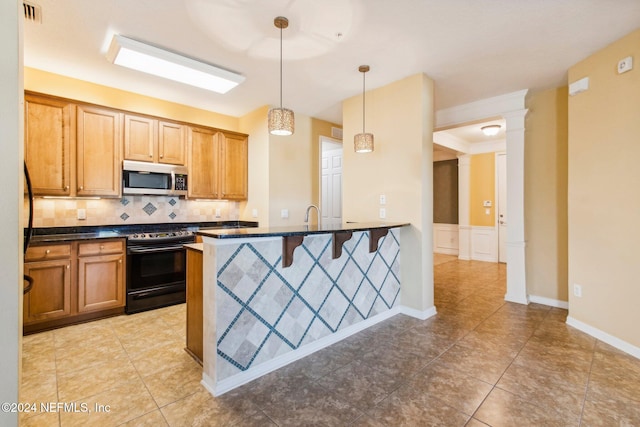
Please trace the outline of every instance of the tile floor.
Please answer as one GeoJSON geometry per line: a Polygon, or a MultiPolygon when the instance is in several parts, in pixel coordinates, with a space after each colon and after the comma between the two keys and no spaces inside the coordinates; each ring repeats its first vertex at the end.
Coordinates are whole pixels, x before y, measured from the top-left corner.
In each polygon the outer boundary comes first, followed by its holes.
{"type": "Polygon", "coordinates": [[[534,304],[523,306],[504,302],[505,265],[467,261],[439,255],[435,259],[435,300],[439,315],[424,321],[400,315],[215,399],[199,383],[202,368],[183,351],[185,305],[128,316],[122,316],[24,337],[22,402],[75,402],[86,405],[93,413],[70,412],[22,414],[21,426],[193,426],[308,426],[312,425],[395,426],[593,426],[640,426],[640,361],[564,324],[567,311],[534,304]],[[109,405],[110,412],[95,412],[96,405],[109,405]]]}

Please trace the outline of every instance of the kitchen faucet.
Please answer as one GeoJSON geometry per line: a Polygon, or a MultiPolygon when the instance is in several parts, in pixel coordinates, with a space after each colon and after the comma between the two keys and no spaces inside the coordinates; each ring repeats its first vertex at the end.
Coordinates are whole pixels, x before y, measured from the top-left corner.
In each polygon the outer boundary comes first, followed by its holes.
{"type": "Polygon", "coordinates": [[[309,222],[309,214],[311,209],[314,208],[316,209],[318,218],[318,224],[320,224],[321,219],[321,215],[320,210],[318,207],[318,206],[312,204],[308,206],[306,212],[304,220],[305,224],[309,222]]]}

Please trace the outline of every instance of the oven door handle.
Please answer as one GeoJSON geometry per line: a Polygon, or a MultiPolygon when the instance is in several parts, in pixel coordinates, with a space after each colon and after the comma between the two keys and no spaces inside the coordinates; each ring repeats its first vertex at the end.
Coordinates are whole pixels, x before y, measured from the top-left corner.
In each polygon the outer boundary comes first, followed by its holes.
{"type": "Polygon", "coordinates": [[[137,247],[130,247],[127,249],[128,253],[141,253],[139,254],[148,253],[155,253],[171,251],[180,250],[184,249],[183,245],[174,245],[172,246],[164,246],[151,248],[147,247],[143,248],[137,247]]]}

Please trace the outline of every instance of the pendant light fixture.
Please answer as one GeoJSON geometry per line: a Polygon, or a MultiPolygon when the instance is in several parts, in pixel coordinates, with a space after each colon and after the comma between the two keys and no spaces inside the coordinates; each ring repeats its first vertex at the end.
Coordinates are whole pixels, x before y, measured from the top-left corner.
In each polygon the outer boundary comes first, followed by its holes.
{"type": "Polygon", "coordinates": [[[363,110],[362,118],[363,126],[362,133],[356,134],[354,137],[354,149],[356,153],[365,153],[372,152],[374,148],[374,137],[372,133],[365,133],[365,73],[369,71],[370,67],[367,65],[361,65],[358,70],[363,73],[363,92],[362,96],[363,106],[362,110],[363,110]]]}
{"type": "Polygon", "coordinates": [[[268,113],[268,129],[271,134],[276,135],[288,136],[294,134],[294,111],[282,107],[282,30],[288,27],[288,19],[285,17],[279,16],[274,19],[274,25],[280,29],[280,107],[270,109],[268,113]]]}

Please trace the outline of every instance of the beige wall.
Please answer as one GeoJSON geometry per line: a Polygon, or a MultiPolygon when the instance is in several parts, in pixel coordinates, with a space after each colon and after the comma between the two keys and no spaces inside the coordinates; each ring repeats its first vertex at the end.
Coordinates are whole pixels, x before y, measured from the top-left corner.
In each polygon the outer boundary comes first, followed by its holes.
{"type": "Polygon", "coordinates": [[[560,301],[568,301],[568,266],[567,195],[568,93],[567,86],[529,94],[527,101],[528,113],[525,126],[525,181],[524,186],[526,253],[526,277],[528,294],[560,301]]]}
{"type": "Polygon", "coordinates": [[[25,90],[43,93],[134,112],[145,114],[228,130],[238,131],[239,122],[238,118],[142,95],[92,83],[39,70],[25,67],[24,72],[24,84],[25,90]]]}
{"type": "Polygon", "coordinates": [[[495,153],[490,153],[479,154],[471,156],[470,171],[470,225],[475,226],[495,226],[495,208],[496,204],[495,193],[495,153]],[[489,216],[485,212],[486,208],[482,205],[485,200],[491,201],[493,206],[489,208],[489,216]]]}
{"type": "Polygon", "coordinates": [[[413,226],[404,228],[401,233],[402,304],[418,310],[429,310],[433,305],[432,221],[433,213],[432,180],[433,83],[426,75],[418,74],[380,88],[368,91],[366,95],[366,131],[374,134],[375,142],[374,153],[358,154],[349,148],[355,134],[361,132],[362,116],[362,97],[358,96],[343,101],[344,139],[345,143],[343,177],[343,220],[348,221],[377,221],[379,210],[379,194],[385,194],[387,199],[386,210],[388,221],[409,221],[413,226]]]}
{"type": "Polygon", "coordinates": [[[267,118],[269,106],[263,106],[240,118],[240,131],[250,135],[249,141],[248,170],[248,201],[240,203],[240,218],[244,220],[258,221],[260,226],[269,227],[269,164],[270,160],[269,149],[269,138],[267,118]],[[257,210],[258,217],[254,219],[253,214],[253,209],[257,210]]]}
{"type": "Polygon", "coordinates": [[[337,124],[313,118],[312,120],[311,141],[312,146],[311,151],[312,156],[310,162],[312,192],[313,198],[313,203],[320,207],[320,167],[321,151],[320,136],[331,137],[331,127],[342,128],[342,126],[337,124]]]}
{"type": "Polygon", "coordinates": [[[636,63],[632,71],[618,75],[615,69],[619,60],[628,56],[640,59],[640,30],[637,30],[572,67],[569,71],[569,83],[588,76],[590,80],[589,90],[569,98],[568,193],[569,249],[569,283],[582,285],[582,298],[569,295],[569,316],[640,348],[640,334],[637,329],[640,322],[640,263],[638,259],[638,245],[640,241],[640,168],[637,163],[640,157],[640,66],[636,63]]]}

